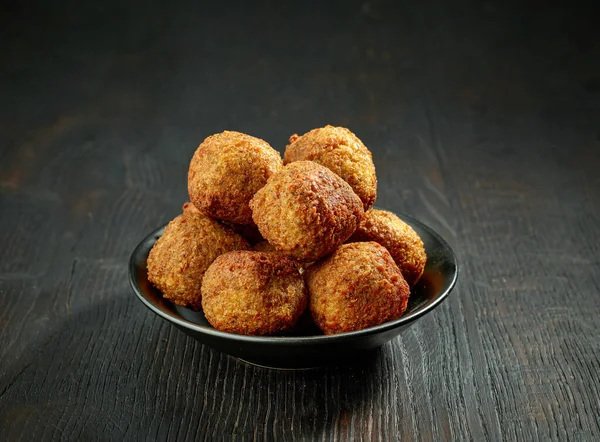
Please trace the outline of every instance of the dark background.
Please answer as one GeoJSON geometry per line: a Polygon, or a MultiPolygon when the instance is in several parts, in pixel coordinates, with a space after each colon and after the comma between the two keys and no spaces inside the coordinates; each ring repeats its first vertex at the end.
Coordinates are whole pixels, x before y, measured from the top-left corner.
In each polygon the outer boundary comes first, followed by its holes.
{"type": "Polygon", "coordinates": [[[600,436],[600,271],[600,51],[598,3],[427,0],[415,2],[265,3],[197,2],[3,2],[0,16],[0,439],[213,440],[223,438],[267,440],[597,440],[600,436]],[[193,151],[206,136],[230,128],[265,139],[282,152],[290,134],[329,124],[349,126],[372,150],[379,178],[378,206],[411,214],[437,230],[454,246],[463,269],[456,289],[442,306],[382,349],[376,358],[354,366],[303,372],[271,371],[250,366],[203,347],[146,310],[129,289],[126,263],[133,248],[147,233],[175,216],[186,199],[186,170],[193,151]]]}

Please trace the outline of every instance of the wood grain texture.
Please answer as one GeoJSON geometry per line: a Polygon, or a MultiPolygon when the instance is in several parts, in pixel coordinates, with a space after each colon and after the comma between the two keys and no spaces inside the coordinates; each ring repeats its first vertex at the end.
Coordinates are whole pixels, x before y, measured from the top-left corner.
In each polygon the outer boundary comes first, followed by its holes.
{"type": "Polygon", "coordinates": [[[379,1],[341,3],[335,6],[259,2],[251,9],[239,3],[183,4],[97,2],[83,7],[64,2],[4,5],[0,18],[0,248],[0,440],[253,440],[358,441],[519,440],[594,441],[600,439],[600,104],[600,43],[596,21],[598,6],[588,1],[571,7],[517,2],[430,1],[402,4],[379,1]],[[192,153],[205,136],[228,128],[264,138],[282,152],[289,135],[329,123],[349,126],[373,152],[379,180],[378,206],[412,214],[437,230],[456,248],[462,269],[457,289],[444,304],[370,359],[350,366],[304,371],[271,371],[242,363],[199,344],[147,311],[132,295],[126,273],[128,256],[141,237],[176,215],[187,198],[185,176],[192,153]]]}

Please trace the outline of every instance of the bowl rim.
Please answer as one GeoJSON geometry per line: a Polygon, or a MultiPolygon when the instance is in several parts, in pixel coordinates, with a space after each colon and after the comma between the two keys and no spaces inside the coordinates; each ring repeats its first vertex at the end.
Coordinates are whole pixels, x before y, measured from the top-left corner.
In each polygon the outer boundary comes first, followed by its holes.
{"type": "Polygon", "coordinates": [[[459,268],[455,253],[446,240],[434,230],[425,224],[406,214],[393,212],[402,220],[409,220],[432,235],[449,253],[450,263],[454,265],[454,272],[448,285],[433,301],[411,313],[398,319],[364,329],[355,331],[329,335],[299,336],[265,336],[245,335],[221,331],[211,327],[205,326],[171,314],[159,308],[147,299],[137,283],[136,277],[137,267],[134,258],[147,249],[147,244],[154,236],[161,235],[166,225],[156,229],[142,239],[132,252],[129,261],[129,279],[131,287],[140,301],[154,313],[178,327],[187,329],[194,332],[211,336],[215,338],[238,341],[244,343],[275,345],[292,345],[323,344],[361,339],[392,330],[413,322],[422,316],[430,312],[442,303],[448,296],[455,286],[458,278],[459,268]]]}

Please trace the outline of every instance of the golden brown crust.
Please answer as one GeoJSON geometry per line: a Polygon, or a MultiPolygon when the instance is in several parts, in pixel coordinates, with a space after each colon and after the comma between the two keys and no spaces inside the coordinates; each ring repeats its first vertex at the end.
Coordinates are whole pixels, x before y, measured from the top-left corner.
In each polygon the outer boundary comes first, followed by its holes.
{"type": "Polygon", "coordinates": [[[198,147],[191,161],[188,173],[188,190],[190,199],[199,210],[214,218],[240,224],[252,224],[252,216],[248,204],[254,193],[264,186],[270,176],[282,169],[282,158],[266,141],[237,132],[226,131],[206,138],[198,147]]]}
{"type": "Polygon", "coordinates": [[[169,223],[151,250],[147,262],[148,280],[162,292],[164,297],[179,305],[199,309],[201,305],[201,283],[204,273],[214,259],[223,253],[234,250],[249,249],[249,245],[243,238],[214,220],[188,208],[183,214],[178,216],[169,223]]]}
{"type": "Polygon", "coordinates": [[[377,325],[399,318],[406,309],[410,292],[409,287],[389,253],[385,248],[374,242],[361,242],[343,245],[330,256],[308,268],[305,273],[305,277],[310,295],[309,307],[314,321],[325,334],[334,334],[358,330],[377,325]]]}
{"type": "Polygon", "coordinates": [[[377,190],[377,182],[374,164],[370,152],[356,135],[346,128],[329,126],[314,129],[301,136],[295,134],[290,137],[284,156],[284,165],[295,161],[308,160],[316,162],[330,169],[348,183],[363,202],[364,210],[368,210],[375,202],[377,190]]]}
{"type": "Polygon", "coordinates": [[[361,201],[348,184],[328,169],[316,163],[308,161],[298,161],[285,166],[281,172],[271,177],[265,186],[256,193],[250,204],[254,219],[263,237],[277,249],[287,255],[303,261],[314,261],[332,252],[354,232],[363,213],[363,207],[361,201]]]}
{"type": "Polygon", "coordinates": [[[206,317],[212,326],[219,330],[246,335],[271,335],[281,333],[292,329],[306,308],[307,302],[307,293],[304,281],[295,266],[292,260],[277,254],[252,251],[236,251],[219,256],[206,271],[202,285],[202,306],[206,317]]]}
{"type": "Polygon", "coordinates": [[[348,242],[369,241],[374,241],[385,247],[390,253],[409,285],[413,287],[423,273],[427,258],[423,242],[417,233],[407,224],[391,212],[375,209],[371,209],[364,214],[358,228],[348,242]]]}

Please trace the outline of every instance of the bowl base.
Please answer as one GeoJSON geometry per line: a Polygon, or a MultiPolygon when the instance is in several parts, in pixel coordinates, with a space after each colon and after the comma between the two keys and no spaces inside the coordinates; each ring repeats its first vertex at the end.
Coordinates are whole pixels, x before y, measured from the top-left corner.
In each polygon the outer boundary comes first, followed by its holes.
{"type": "Polygon", "coordinates": [[[456,259],[449,245],[435,232],[421,223],[407,216],[400,217],[413,227],[423,241],[427,255],[427,261],[423,276],[412,290],[406,313],[399,319],[358,331],[336,335],[323,335],[312,322],[308,310],[291,333],[285,337],[240,335],[214,330],[201,311],[195,312],[172,304],[148,281],[147,262],[150,251],[165,228],[156,229],[138,245],[132,254],[129,264],[129,279],[135,294],[143,304],[156,314],[203,344],[223,353],[239,358],[243,363],[278,370],[293,370],[336,369],[346,366],[368,366],[378,360],[377,353],[370,355],[364,352],[378,348],[396,337],[443,301],[454,286],[458,273],[456,259]]]}

